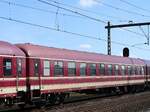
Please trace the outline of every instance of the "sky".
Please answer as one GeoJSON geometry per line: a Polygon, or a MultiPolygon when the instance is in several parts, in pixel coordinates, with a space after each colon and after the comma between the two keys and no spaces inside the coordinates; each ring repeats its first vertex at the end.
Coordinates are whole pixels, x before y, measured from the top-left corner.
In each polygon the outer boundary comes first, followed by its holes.
{"type": "MultiPolygon", "coordinates": [[[[69,34],[40,27],[19,23],[12,21],[5,20],[0,18],[0,40],[10,42],[14,44],[19,43],[30,43],[42,45],[52,47],[63,48],[67,49],[84,51],[100,53],[107,54],[107,42],[96,39],[87,38],[86,36],[97,38],[101,38],[102,39],[107,40],[107,31],[104,26],[107,26],[107,22],[110,21],[112,25],[123,24],[145,22],[149,22],[150,18],[150,10],[149,8],[150,0],[42,0],[54,5],[72,10],[72,12],[61,9],[44,3],[37,0],[0,0],[0,17],[4,17],[39,25],[43,26],[50,27],[60,30],[67,31],[80,34],[85,36],[80,36],[69,34]],[[79,13],[85,15],[89,17],[96,18],[94,19],[90,19],[84,16],[79,15],[79,13]],[[97,19],[105,22],[105,23],[94,20],[97,19]],[[67,5],[62,5],[55,2],[58,2],[67,5]],[[36,8],[41,9],[40,11],[34,9],[36,8]],[[74,12],[79,12],[78,13],[72,13],[74,12]],[[130,5],[126,3],[131,3],[130,5]],[[33,8],[28,8],[30,7],[35,7],[33,8]],[[29,6],[27,7],[23,6],[29,6]]],[[[112,43],[112,55],[116,55],[121,56],[122,54],[122,49],[127,46],[130,50],[130,57],[146,59],[149,59],[150,55],[150,46],[143,44],[148,41],[144,35],[148,35],[148,26],[143,26],[141,27],[133,27],[121,29],[111,29],[111,37],[113,42],[118,42],[123,44],[121,45],[112,43]],[[131,32],[127,31],[125,30],[133,31],[131,32]]]]}

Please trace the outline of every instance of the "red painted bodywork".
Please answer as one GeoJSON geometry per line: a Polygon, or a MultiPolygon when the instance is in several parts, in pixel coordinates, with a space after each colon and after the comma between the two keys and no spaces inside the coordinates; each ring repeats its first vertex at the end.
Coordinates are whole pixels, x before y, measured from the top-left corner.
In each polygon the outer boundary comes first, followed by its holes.
{"type": "MultiPolygon", "coordinates": [[[[85,52],[77,51],[73,50],[61,49],[43,46],[36,45],[30,44],[17,44],[17,48],[18,47],[23,50],[29,59],[30,66],[29,64],[28,67],[30,68],[29,73],[30,76],[28,77],[35,77],[34,75],[33,60],[36,59],[40,59],[41,66],[40,71],[40,77],[46,77],[44,76],[43,75],[43,61],[46,59],[50,60],[50,65],[51,63],[50,69],[50,73],[51,75],[47,77],[54,77],[54,61],[59,60],[64,62],[64,73],[63,77],[69,77],[66,79],[49,79],[43,80],[40,78],[39,78],[41,83],[44,85],[59,84],[67,84],[78,83],[93,82],[114,81],[133,80],[144,79],[144,76],[136,77],[138,76],[132,77],[129,76],[125,77],[109,77],[109,76],[106,78],[85,78],[88,76],[90,76],[89,65],[88,63],[87,66],[86,70],[87,74],[86,75],[84,79],[80,78],[70,79],[68,78],[73,76],[68,76],[68,72],[67,65],[68,61],[75,61],[76,63],[76,77],[80,77],[79,70],[79,66],[80,62],[91,63],[96,63],[96,76],[100,76],[99,71],[98,72],[99,64],[97,63],[106,63],[105,66],[106,67],[105,71],[107,74],[107,66],[108,64],[131,65],[136,65],[145,66],[145,64],[142,60],[138,59],[131,58],[118,56],[110,56],[101,54],[85,52]]],[[[31,86],[35,85],[39,85],[39,80],[33,80],[31,78],[29,82],[31,86]]],[[[114,76],[114,68],[112,76],[114,76]]],[[[73,90],[73,88],[71,88],[67,90],[73,90]]],[[[121,73],[119,70],[119,75],[121,75],[121,73]]],[[[120,67],[119,65],[119,69],[121,69],[120,67]]]]}
{"type": "MultiPolygon", "coordinates": [[[[150,76],[150,61],[132,58],[117,56],[110,56],[102,54],[86,52],[77,51],[73,50],[62,49],[50,47],[36,45],[30,44],[21,44],[13,45],[9,43],[1,41],[0,42],[0,78],[2,79],[4,78],[8,80],[2,81],[4,80],[0,80],[0,88],[3,87],[15,87],[17,88],[17,59],[20,58],[22,59],[22,70],[21,77],[19,78],[24,78],[24,80],[19,80],[18,83],[19,86],[26,86],[31,91],[31,87],[38,86],[41,90],[40,86],[43,85],[49,85],[66,84],[64,85],[71,84],[75,84],[97,82],[119,81],[131,80],[134,81],[138,80],[142,80],[146,78],[150,78],[149,76],[141,75],[141,74],[129,76],[126,71],[125,77],[121,77],[121,65],[128,65],[145,66],[145,73],[147,73],[147,71],[150,76]],[[9,77],[4,77],[3,72],[3,60],[4,58],[8,58],[12,59],[12,75],[9,77]],[[54,61],[63,61],[64,75],[62,76],[58,76],[55,80],[54,71],[54,61]],[[76,62],[76,76],[68,76],[68,61],[72,61],[76,62]],[[112,75],[108,77],[108,70],[107,66],[108,64],[115,64],[119,65],[119,75],[115,77],[114,70],[114,65],[113,66],[112,75]],[[49,60],[50,62],[50,76],[43,76],[43,68],[44,60],[49,60]],[[86,76],[80,76],[80,63],[83,63],[81,62],[87,63],[86,74],[86,76]],[[35,76],[34,71],[34,61],[36,60],[39,59],[40,66],[39,69],[39,76],[35,76]],[[96,76],[98,77],[93,76],[95,77],[90,76],[90,73],[89,64],[92,63],[96,64],[96,76]],[[98,69],[99,67],[99,63],[105,63],[105,72],[106,74],[104,78],[102,74],[101,75],[98,69]],[[41,79],[44,77],[46,79],[41,79]],[[146,67],[147,64],[148,70],[146,67]],[[12,80],[12,79],[16,79],[16,80],[12,80]]],[[[90,86],[89,88],[87,87],[75,88],[61,89],[59,88],[51,90],[47,89],[48,90],[44,90],[40,91],[43,93],[52,92],[74,91],[75,90],[88,89],[103,88],[101,87],[90,86]]],[[[0,94],[0,97],[4,97],[15,96],[17,95],[17,91],[14,93],[4,94],[0,94]]],[[[111,87],[108,85],[106,85],[102,87],[111,87]]]]}
{"type": "MultiPolygon", "coordinates": [[[[20,50],[20,49],[13,45],[7,42],[0,41],[0,79],[1,77],[0,84],[0,88],[8,87],[12,87],[17,88],[17,82],[16,84],[17,80],[17,61],[18,57],[20,59],[22,59],[22,71],[20,79],[21,78],[25,78],[25,80],[18,80],[18,86],[26,86],[26,67],[25,56],[24,52],[20,50]],[[12,72],[11,76],[4,76],[3,73],[3,60],[4,58],[11,59],[12,61],[12,72]],[[2,80],[3,79],[5,80],[2,80]]],[[[5,94],[1,94],[0,92],[0,96],[3,97],[13,96],[16,95],[17,91],[14,93],[15,92],[7,94],[7,93],[5,94]]]]}

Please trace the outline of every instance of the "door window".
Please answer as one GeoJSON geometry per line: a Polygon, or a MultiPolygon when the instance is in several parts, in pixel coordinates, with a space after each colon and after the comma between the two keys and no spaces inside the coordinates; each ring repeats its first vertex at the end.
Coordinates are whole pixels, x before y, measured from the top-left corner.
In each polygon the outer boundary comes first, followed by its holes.
{"type": "Polygon", "coordinates": [[[12,74],[12,60],[10,59],[4,59],[3,62],[3,70],[4,76],[11,76],[12,74]]]}
{"type": "Polygon", "coordinates": [[[34,74],[35,76],[39,76],[39,67],[40,69],[39,64],[39,60],[35,60],[34,63],[34,74]]]}
{"type": "Polygon", "coordinates": [[[22,59],[17,59],[17,72],[18,76],[21,76],[22,72],[22,59]]]}

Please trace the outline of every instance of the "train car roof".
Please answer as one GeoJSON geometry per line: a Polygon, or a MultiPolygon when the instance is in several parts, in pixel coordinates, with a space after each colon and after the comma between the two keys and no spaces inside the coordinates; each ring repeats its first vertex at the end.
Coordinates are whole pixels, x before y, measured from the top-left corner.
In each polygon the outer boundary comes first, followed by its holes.
{"type": "Polygon", "coordinates": [[[146,65],[150,66],[150,60],[143,60],[146,65]]]}
{"type": "Polygon", "coordinates": [[[17,56],[25,56],[24,52],[19,49],[19,48],[12,44],[4,41],[0,41],[0,55],[4,55],[17,56]]]}
{"type": "Polygon", "coordinates": [[[56,60],[54,59],[58,60],[56,59],[62,60],[60,59],[75,60],[83,61],[98,62],[112,63],[125,64],[131,64],[144,65],[144,62],[142,60],[138,59],[125,57],[117,56],[110,56],[102,54],[96,53],[87,52],[72,50],[56,48],[43,46],[31,44],[29,43],[25,44],[16,44],[16,46],[23,50],[26,54],[26,55],[30,57],[47,58],[53,59],[56,60]]]}

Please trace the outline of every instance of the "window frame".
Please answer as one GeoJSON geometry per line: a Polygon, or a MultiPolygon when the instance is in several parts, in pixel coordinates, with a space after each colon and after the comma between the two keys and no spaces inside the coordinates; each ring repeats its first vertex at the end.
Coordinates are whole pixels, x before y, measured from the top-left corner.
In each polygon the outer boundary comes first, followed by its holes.
{"type": "Polygon", "coordinates": [[[51,74],[51,68],[50,70],[51,66],[51,62],[48,60],[44,60],[43,63],[43,76],[45,77],[49,77],[51,74]],[[48,66],[46,65],[45,67],[45,63],[47,62],[48,66]],[[48,72],[45,72],[45,69],[47,71],[48,69],[48,72]],[[49,74],[44,74],[47,73],[49,74]]]}
{"type": "Polygon", "coordinates": [[[56,61],[54,61],[54,77],[57,77],[57,76],[64,76],[64,62],[63,61],[58,61],[56,60],[56,61]],[[61,63],[61,67],[58,67],[58,66],[60,66],[59,64],[61,63]],[[55,66],[58,65],[56,69],[55,66]],[[55,63],[58,63],[55,65],[55,63]],[[60,71],[57,70],[60,70],[60,71]],[[60,73],[58,74],[58,73],[60,73]],[[61,71],[61,72],[60,72],[61,71]],[[60,74],[61,73],[61,74],[60,74]]]}
{"type": "Polygon", "coordinates": [[[89,74],[90,76],[96,76],[98,74],[96,73],[96,64],[95,63],[89,63],[89,74]],[[92,67],[94,67],[93,69],[92,67]],[[93,65],[95,65],[93,66],[93,65]],[[92,65],[92,66],[91,66],[92,65]]]}
{"type": "Polygon", "coordinates": [[[86,76],[87,74],[87,63],[81,62],[79,66],[80,69],[79,74],[80,72],[80,76],[86,76]],[[82,63],[83,64],[85,64],[84,68],[83,67],[81,68],[82,63]],[[81,74],[81,70],[82,70],[84,69],[84,73],[83,71],[81,74]],[[82,74],[83,73],[85,74],[82,74]]]}
{"type": "Polygon", "coordinates": [[[126,74],[126,66],[124,65],[122,65],[120,66],[121,70],[121,76],[125,76],[126,74]],[[124,70],[123,68],[124,66],[124,70]]]}
{"type": "Polygon", "coordinates": [[[141,66],[141,75],[144,75],[145,74],[144,67],[145,66],[141,66]]]}
{"type": "Polygon", "coordinates": [[[116,64],[114,66],[114,75],[117,76],[119,75],[119,66],[120,65],[116,64]],[[117,66],[117,70],[116,68],[117,66]],[[117,73],[117,74],[116,75],[116,73],[117,73]]]}
{"type": "Polygon", "coordinates": [[[34,59],[34,66],[33,64],[34,68],[34,75],[35,77],[39,77],[40,75],[40,59],[34,59]],[[36,65],[37,63],[37,67],[36,65]]]}
{"type": "Polygon", "coordinates": [[[107,72],[108,76],[112,76],[113,74],[113,65],[112,64],[108,64],[107,67],[107,72]],[[109,66],[110,66],[110,67],[109,68],[109,66]],[[110,70],[110,68],[111,68],[111,69],[110,70]]]}
{"type": "Polygon", "coordinates": [[[13,74],[13,69],[12,71],[13,66],[12,68],[13,64],[13,60],[10,58],[3,58],[3,76],[6,77],[11,77],[13,74]],[[11,71],[6,71],[6,68],[10,66],[5,66],[8,64],[6,62],[10,62],[11,63],[10,70],[11,71]],[[8,61],[8,60],[9,60],[10,61],[8,61]]]}
{"type": "Polygon", "coordinates": [[[132,74],[132,67],[133,66],[129,65],[127,67],[127,73],[130,77],[132,74]]]}
{"type": "Polygon", "coordinates": [[[131,70],[131,75],[136,75],[136,66],[133,65],[131,69],[132,71],[131,70]]]}
{"type": "Polygon", "coordinates": [[[99,66],[99,74],[103,76],[105,75],[105,64],[104,63],[100,63],[99,66]],[[103,65],[103,66],[102,67],[102,65],[103,65]]]}
{"type": "Polygon", "coordinates": [[[19,58],[17,58],[17,74],[19,77],[22,76],[22,72],[23,68],[22,70],[23,63],[23,59],[19,58]],[[20,69],[19,70],[19,68],[20,68],[20,69]]]}
{"type": "Polygon", "coordinates": [[[76,62],[71,61],[67,63],[68,75],[69,76],[76,76],[76,62]],[[70,67],[69,64],[74,64],[74,67],[70,67]],[[69,74],[69,72],[70,72],[70,73],[69,74]],[[71,72],[72,72],[72,73],[71,74],[71,72]]]}

